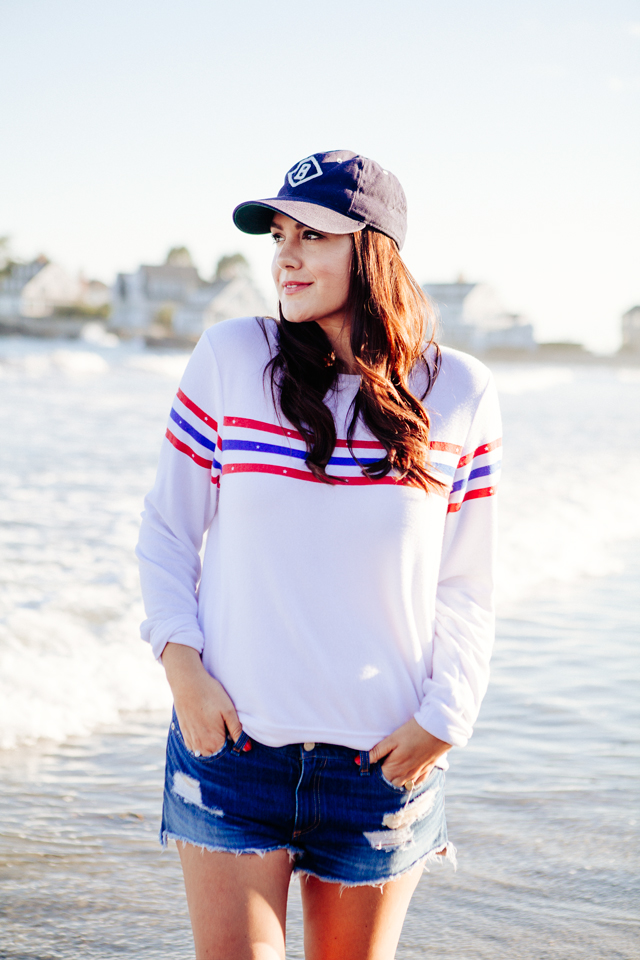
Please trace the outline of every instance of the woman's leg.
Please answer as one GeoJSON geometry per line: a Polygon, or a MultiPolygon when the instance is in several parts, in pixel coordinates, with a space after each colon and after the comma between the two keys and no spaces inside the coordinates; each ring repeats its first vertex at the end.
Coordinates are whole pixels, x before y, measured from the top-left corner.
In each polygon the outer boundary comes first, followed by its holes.
{"type": "Polygon", "coordinates": [[[398,879],[387,883],[381,888],[366,886],[341,888],[339,883],[324,882],[310,876],[301,880],[305,933],[305,960],[393,960],[409,902],[423,871],[421,864],[398,879]]]}
{"type": "Polygon", "coordinates": [[[197,960],[285,960],[286,903],[292,867],[287,850],[277,850],[261,856],[254,854],[236,855],[232,853],[204,851],[194,845],[178,842],[194,939],[197,960]]]}

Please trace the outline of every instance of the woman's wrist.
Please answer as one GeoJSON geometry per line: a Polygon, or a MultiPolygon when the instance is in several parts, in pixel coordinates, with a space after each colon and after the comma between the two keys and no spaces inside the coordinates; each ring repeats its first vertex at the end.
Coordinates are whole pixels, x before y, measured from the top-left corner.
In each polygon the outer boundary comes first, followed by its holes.
{"type": "Polygon", "coordinates": [[[194,648],[180,643],[168,642],[162,653],[161,658],[168,681],[175,698],[186,688],[192,688],[194,683],[202,680],[201,674],[206,673],[199,652],[194,648]]]}

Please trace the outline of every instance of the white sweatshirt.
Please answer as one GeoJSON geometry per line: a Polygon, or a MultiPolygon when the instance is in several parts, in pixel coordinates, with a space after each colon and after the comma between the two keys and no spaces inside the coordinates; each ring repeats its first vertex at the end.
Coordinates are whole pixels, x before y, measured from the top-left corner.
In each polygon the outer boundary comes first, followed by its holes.
{"type": "MultiPolygon", "coordinates": [[[[306,448],[300,436],[274,407],[265,368],[271,354],[257,318],[243,318],[215,325],[203,334],[188,364],[170,416],[154,488],[146,499],[138,549],[147,618],[140,629],[158,658],[168,641],[189,645],[201,653],[204,667],[226,687],[248,736],[272,747],[307,741],[333,743],[365,751],[413,716],[424,729],[454,746],[466,745],[487,685],[494,626],[492,588],[495,489],[500,461],[500,417],[491,374],[477,359],[444,348],[441,371],[425,402],[431,419],[431,464],[448,486],[448,497],[397,482],[391,475],[377,482],[364,477],[346,445],[346,430],[360,377],[341,374],[338,389],[324,398],[335,417],[338,441],[327,470],[348,480],[335,486],[317,482],[305,464],[306,448]],[[202,568],[199,553],[208,530],[202,568]]],[[[385,451],[361,423],[357,426],[353,451],[363,461],[379,459],[385,451]]],[[[424,372],[416,372],[414,393],[422,396],[424,372]]],[[[265,320],[272,346],[275,342],[275,321],[265,320]]]]}

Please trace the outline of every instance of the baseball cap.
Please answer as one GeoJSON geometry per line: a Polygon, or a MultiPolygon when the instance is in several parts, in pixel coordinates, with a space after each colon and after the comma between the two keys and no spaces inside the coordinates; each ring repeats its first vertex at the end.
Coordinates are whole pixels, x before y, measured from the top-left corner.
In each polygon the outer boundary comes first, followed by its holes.
{"type": "Polygon", "coordinates": [[[334,151],[313,154],[299,161],[287,172],[284,182],[276,197],[240,203],[233,211],[234,222],[241,231],[250,234],[269,233],[274,211],[280,212],[313,229],[330,233],[343,234],[353,233],[369,226],[390,237],[401,250],[406,236],[407,224],[407,209],[405,193],[397,178],[374,161],[351,151],[334,151]]]}

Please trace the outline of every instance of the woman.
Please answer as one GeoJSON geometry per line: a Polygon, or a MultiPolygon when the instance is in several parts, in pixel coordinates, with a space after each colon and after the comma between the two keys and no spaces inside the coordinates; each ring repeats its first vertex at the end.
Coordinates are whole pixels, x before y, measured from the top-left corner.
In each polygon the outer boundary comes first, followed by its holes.
{"type": "Polygon", "coordinates": [[[178,841],[198,959],[283,958],[287,894],[292,871],[302,875],[306,960],[393,958],[410,898],[426,861],[454,854],[447,840],[442,793],[447,750],[467,743],[486,687],[493,626],[491,583],[493,508],[501,426],[489,371],[470,357],[437,348],[428,338],[429,305],[399,256],[406,230],[405,196],[396,178],[372,161],[344,150],[307,157],[291,168],[277,197],[239,205],[233,219],[242,231],[274,236],[273,275],[280,303],[280,320],[246,318],[222,323],[204,333],[187,367],[170,418],[155,487],[147,499],[138,550],[147,617],[141,632],[165,667],[176,705],[168,742],[162,837],[178,841]],[[198,553],[208,530],[202,571],[198,553]]]}

